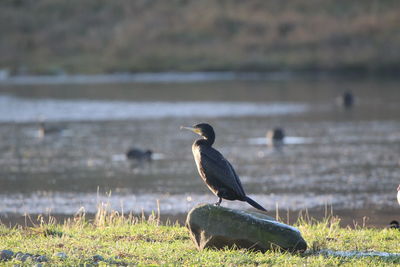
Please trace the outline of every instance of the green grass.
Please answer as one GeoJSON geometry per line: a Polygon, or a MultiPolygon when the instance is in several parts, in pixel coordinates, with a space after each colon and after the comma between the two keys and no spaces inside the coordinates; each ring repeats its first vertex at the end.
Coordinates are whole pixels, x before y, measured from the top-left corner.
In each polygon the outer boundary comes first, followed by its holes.
{"type": "Polygon", "coordinates": [[[302,71],[317,70],[340,72],[386,73],[400,70],[400,45],[399,22],[400,2],[396,0],[348,0],[344,1],[330,0],[273,0],[235,1],[157,0],[153,1],[143,0],[84,0],[37,0],[33,1],[13,0],[2,0],[0,4],[0,68],[7,68],[14,72],[43,73],[56,73],[63,71],[70,73],[95,73],[181,70],[180,71],[210,70],[257,71],[282,70],[302,71]]]}
{"type": "MultiPolygon", "coordinates": [[[[50,220],[34,227],[19,227],[9,228],[0,224],[0,250],[7,249],[17,252],[45,255],[49,260],[45,265],[74,265],[94,264],[92,257],[99,254],[107,261],[98,263],[101,267],[110,264],[135,265],[158,265],[235,266],[241,265],[312,266],[330,266],[334,265],[355,266],[387,266],[400,264],[400,256],[384,257],[347,257],[327,256],[319,255],[319,251],[328,249],[338,251],[374,251],[400,253],[399,241],[400,237],[400,231],[391,229],[372,229],[361,227],[353,229],[340,227],[338,219],[332,217],[321,221],[300,219],[296,225],[300,230],[310,247],[304,254],[295,254],[272,251],[265,253],[234,249],[216,250],[208,249],[199,252],[190,239],[187,229],[177,224],[161,225],[154,215],[147,219],[130,216],[124,217],[115,212],[108,213],[104,211],[100,211],[92,222],[86,221],[84,215],[69,220],[62,224],[57,224],[50,220]],[[65,252],[69,257],[63,260],[53,255],[58,252],[65,252]]],[[[10,261],[0,263],[0,265],[11,266],[15,264],[32,265],[31,261],[22,262],[14,258],[10,261]]]]}

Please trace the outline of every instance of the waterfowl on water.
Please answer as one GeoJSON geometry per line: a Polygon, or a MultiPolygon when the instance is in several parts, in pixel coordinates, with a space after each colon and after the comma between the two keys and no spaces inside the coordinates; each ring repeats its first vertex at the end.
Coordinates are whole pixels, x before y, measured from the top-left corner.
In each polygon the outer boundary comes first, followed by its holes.
{"type": "Polygon", "coordinates": [[[63,133],[61,132],[65,130],[65,128],[53,126],[54,125],[50,125],[43,123],[45,122],[41,122],[39,123],[38,132],[38,137],[41,138],[42,138],[48,135],[53,135],[63,133]]]}
{"type": "Polygon", "coordinates": [[[337,104],[344,107],[345,108],[349,108],[353,107],[355,100],[354,95],[349,91],[345,91],[341,96],[337,97],[337,104]]]}
{"type": "Polygon", "coordinates": [[[134,160],[139,160],[137,161],[145,160],[149,161],[153,158],[152,157],[153,152],[150,150],[144,150],[137,148],[130,148],[126,153],[126,155],[127,159],[134,160]]]}
{"type": "Polygon", "coordinates": [[[268,144],[272,145],[276,145],[283,144],[285,136],[285,133],[283,129],[281,128],[274,128],[276,129],[269,130],[266,135],[267,141],[268,144]]]}
{"type": "Polygon", "coordinates": [[[281,128],[276,128],[272,130],[269,130],[267,133],[267,138],[271,140],[278,140],[282,141],[284,139],[285,135],[284,130],[281,128]]]}

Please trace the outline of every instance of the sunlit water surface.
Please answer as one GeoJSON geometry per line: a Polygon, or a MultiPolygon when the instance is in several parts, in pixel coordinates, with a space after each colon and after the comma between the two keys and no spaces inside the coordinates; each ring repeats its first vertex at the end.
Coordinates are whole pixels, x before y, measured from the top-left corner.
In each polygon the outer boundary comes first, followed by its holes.
{"type": "MultiPolygon", "coordinates": [[[[372,225],[382,226],[388,224],[388,218],[399,219],[400,209],[396,201],[396,189],[400,181],[400,90],[398,81],[310,80],[269,81],[265,80],[228,81],[103,84],[0,85],[0,220],[26,213],[36,214],[47,213],[71,215],[82,207],[89,213],[95,213],[99,203],[105,202],[113,209],[139,213],[157,210],[157,199],[163,214],[181,217],[196,204],[217,202],[217,198],[206,188],[196,171],[190,147],[197,136],[190,132],[178,130],[180,126],[206,121],[213,125],[217,135],[215,145],[231,162],[240,176],[246,192],[275,215],[275,209],[296,211],[303,210],[322,210],[327,206],[332,206],[334,211],[347,210],[344,220],[350,221],[356,217],[370,216],[372,225]],[[155,151],[154,161],[133,162],[126,160],[124,155],[129,146],[155,151]],[[275,147],[267,145],[266,132],[275,127],[284,127],[287,137],[283,145],[275,147]],[[347,111],[335,104],[335,97],[346,90],[352,90],[356,98],[355,106],[347,111]],[[44,121],[48,127],[56,127],[60,130],[40,138],[38,121],[44,121]]],[[[248,209],[248,204],[237,201],[223,201],[224,206],[248,209]]]]}

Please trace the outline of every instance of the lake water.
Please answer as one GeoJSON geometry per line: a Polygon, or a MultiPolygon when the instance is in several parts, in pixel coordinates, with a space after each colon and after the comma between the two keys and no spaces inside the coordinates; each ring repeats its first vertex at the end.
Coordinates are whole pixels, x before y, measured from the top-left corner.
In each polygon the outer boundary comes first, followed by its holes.
{"type": "MultiPolygon", "coordinates": [[[[334,214],[340,215],[346,224],[359,223],[367,216],[367,226],[385,226],[393,219],[400,220],[400,208],[396,199],[396,190],[400,177],[400,81],[357,79],[259,79],[259,75],[250,79],[225,76],[209,79],[172,79],[126,80],[122,83],[96,81],[87,83],[81,82],[28,82],[0,83],[0,220],[10,222],[26,213],[34,214],[49,213],[64,216],[73,214],[83,206],[87,213],[95,213],[98,203],[107,202],[115,210],[151,213],[156,208],[159,199],[161,213],[166,217],[182,219],[187,211],[197,203],[216,202],[217,198],[207,189],[197,173],[191,152],[191,145],[197,136],[191,132],[178,130],[181,125],[189,126],[201,122],[208,122],[213,125],[216,132],[215,148],[221,151],[235,168],[248,195],[264,206],[274,215],[277,208],[283,213],[288,210],[295,215],[306,209],[317,217],[323,216],[325,207],[332,207],[334,214]],[[129,162],[123,155],[130,146],[153,150],[155,154],[152,162],[129,162]],[[266,131],[276,127],[283,127],[287,136],[286,143],[279,148],[267,146],[266,131]],[[345,90],[351,90],[356,98],[353,109],[345,109],[335,104],[335,98],[345,90]],[[38,135],[39,121],[44,121],[48,127],[57,127],[63,130],[42,137],[38,135]]],[[[247,203],[223,201],[222,205],[235,208],[250,209],[247,203]]]]}

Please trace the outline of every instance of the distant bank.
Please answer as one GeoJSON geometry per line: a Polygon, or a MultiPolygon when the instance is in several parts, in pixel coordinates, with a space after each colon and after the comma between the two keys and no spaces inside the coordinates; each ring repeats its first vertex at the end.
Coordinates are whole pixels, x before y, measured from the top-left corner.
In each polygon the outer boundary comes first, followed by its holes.
{"type": "Polygon", "coordinates": [[[159,72],[172,71],[180,72],[312,72],[316,71],[336,74],[397,75],[400,70],[400,37],[398,33],[400,1],[352,0],[345,1],[325,0],[299,0],[294,2],[277,0],[231,1],[197,1],[193,0],[175,1],[152,1],[62,0],[58,1],[38,0],[34,1],[0,1],[0,70],[6,70],[12,75],[42,75],[159,72]]]}

